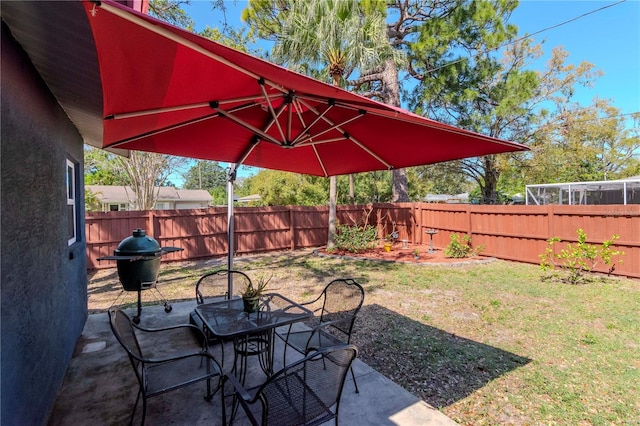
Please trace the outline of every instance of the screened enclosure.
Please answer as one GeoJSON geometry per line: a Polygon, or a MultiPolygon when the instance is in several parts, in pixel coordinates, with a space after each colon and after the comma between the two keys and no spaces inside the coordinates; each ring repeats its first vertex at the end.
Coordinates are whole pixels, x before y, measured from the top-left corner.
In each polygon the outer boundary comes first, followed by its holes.
{"type": "Polygon", "coordinates": [[[628,179],[620,180],[565,183],[530,185],[526,185],[526,205],[545,205],[552,204],[575,205],[639,204],[640,204],[640,176],[628,179]]]}

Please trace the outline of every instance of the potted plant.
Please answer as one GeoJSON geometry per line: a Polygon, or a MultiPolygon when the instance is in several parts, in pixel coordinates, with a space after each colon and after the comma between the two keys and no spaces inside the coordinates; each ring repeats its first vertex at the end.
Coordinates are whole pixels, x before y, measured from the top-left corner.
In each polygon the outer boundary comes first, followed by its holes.
{"type": "MultiPolygon", "coordinates": [[[[398,232],[394,230],[394,231],[386,236],[384,245],[383,246],[385,252],[390,252],[392,249],[394,244],[398,237],[398,232]]],[[[394,224],[394,229],[395,227],[395,222],[394,224]]]]}
{"type": "Polygon", "coordinates": [[[412,252],[414,256],[414,259],[419,259],[419,255],[420,253],[418,248],[414,248],[412,252]]]}
{"type": "Polygon", "coordinates": [[[260,298],[263,294],[271,278],[271,276],[267,278],[263,275],[262,275],[257,279],[255,284],[250,281],[249,283],[241,293],[243,301],[244,307],[244,311],[249,313],[258,311],[260,298]]]}

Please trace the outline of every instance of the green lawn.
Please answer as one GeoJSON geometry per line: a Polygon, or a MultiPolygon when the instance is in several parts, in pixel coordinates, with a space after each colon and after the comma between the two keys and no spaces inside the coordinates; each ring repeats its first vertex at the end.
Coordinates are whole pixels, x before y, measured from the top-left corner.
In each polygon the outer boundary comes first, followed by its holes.
{"type": "MultiPolygon", "coordinates": [[[[441,267],[321,258],[306,251],[241,258],[235,266],[253,277],[264,273],[273,274],[271,289],[300,301],[309,300],[333,277],[353,277],[366,288],[365,305],[357,321],[353,342],[359,347],[361,359],[461,424],[576,425],[639,424],[640,398],[640,281],[612,278],[581,286],[543,282],[538,266],[502,261],[481,265],[457,267],[441,267]]],[[[195,280],[204,271],[216,268],[216,263],[163,264],[160,278],[162,294],[173,299],[192,299],[195,280]]],[[[105,309],[119,291],[117,280],[101,273],[90,282],[90,308],[105,309]]]]}

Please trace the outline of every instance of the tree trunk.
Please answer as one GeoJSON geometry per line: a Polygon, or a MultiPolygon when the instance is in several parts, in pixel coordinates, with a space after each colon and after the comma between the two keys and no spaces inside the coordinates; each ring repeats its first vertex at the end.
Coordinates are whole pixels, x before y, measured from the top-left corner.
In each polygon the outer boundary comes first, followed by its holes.
{"type": "MultiPolygon", "coordinates": [[[[331,249],[335,247],[336,224],[337,215],[336,211],[337,205],[337,180],[336,176],[330,176],[329,212],[328,234],[327,245],[327,249],[331,249]]],[[[341,74],[332,74],[333,85],[336,86],[340,85],[341,74]]]]}
{"type": "Polygon", "coordinates": [[[484,171],[484,187],[482,188],[483,204],[498,204],[497,189],[497,185],[500,173],[496,166],[495,157],[496,156],[490,155],[483,157],[484,171]]]}
{"type": "Polygon", "coordinates": [[[349,174],[349,197],[350,205],[354,205],[355,203],[355,197],[354,180],[354,176],[353,174],[349,174]]]}
{"type": "Polygon", "coordinates": [[[330,179],[329,209],[328,237],[327,244],[327,249],[331,249],[335,246],[336,224],[337,215],[336,212],[337,202],[336,204],[337,194],[337,180],[336,176],[331,176],[330,179]]]}
{"type": "MultiPolygon", "coordinates": [[[[385,61],[383,73],[382,74],[382,80],[384,95],[383,102],[391,106],[400,107],[400,90],[397,66],[391,58],[385,61]]],[[[392,187],[392,202],[409,202],[408,189],[408,184],[405,169],[394,169],[392,175],[393,184],[392,187]]]]}
{"type": "Polygon", "coordinates": [[[392,172],[392,202],[409,202],[408,189],[408,182],[405,169],[394,169],[392,172]]]}

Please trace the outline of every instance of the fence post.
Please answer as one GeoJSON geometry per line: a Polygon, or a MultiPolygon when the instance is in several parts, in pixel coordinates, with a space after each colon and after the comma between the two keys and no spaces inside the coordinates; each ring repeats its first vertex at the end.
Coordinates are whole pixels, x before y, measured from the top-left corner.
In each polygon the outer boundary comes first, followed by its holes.
{"type": "Polygon", "coordinates": [[[418,244],[419,243],[418,238],[422,228],[421,223],[422,218],[421,211],[421,203],[415,203],[414,206],[414,228],[413,239],[412,243],[414,244],[418,244]]]}
{"type": "MultiPolygon", "coordinates": [[[[554,206],[551,204],[546,205],[547,219],[547,236],[546,241],[554,237],[554,228],[554,206]]],[[[555,243],[552,247],[553,252],[552,255],[555,256],[559,246],[555,243]]]]}
{"type": "Polygon", "coordinates": [[[154,215],[153,210],[149,210],[147,216],[147,235],[149,235],[156,239],[160,236],[155,235],[154,222],[154,215]]]}
{"type": "Polygon", "coordinates": [[[290,230],[290,247],[292,251],[295,250],[295,233],[294,218],[295,216],[293,212],[293,208],[294,207],[290,206],[288,208],[289,212],[290,230]]]}

